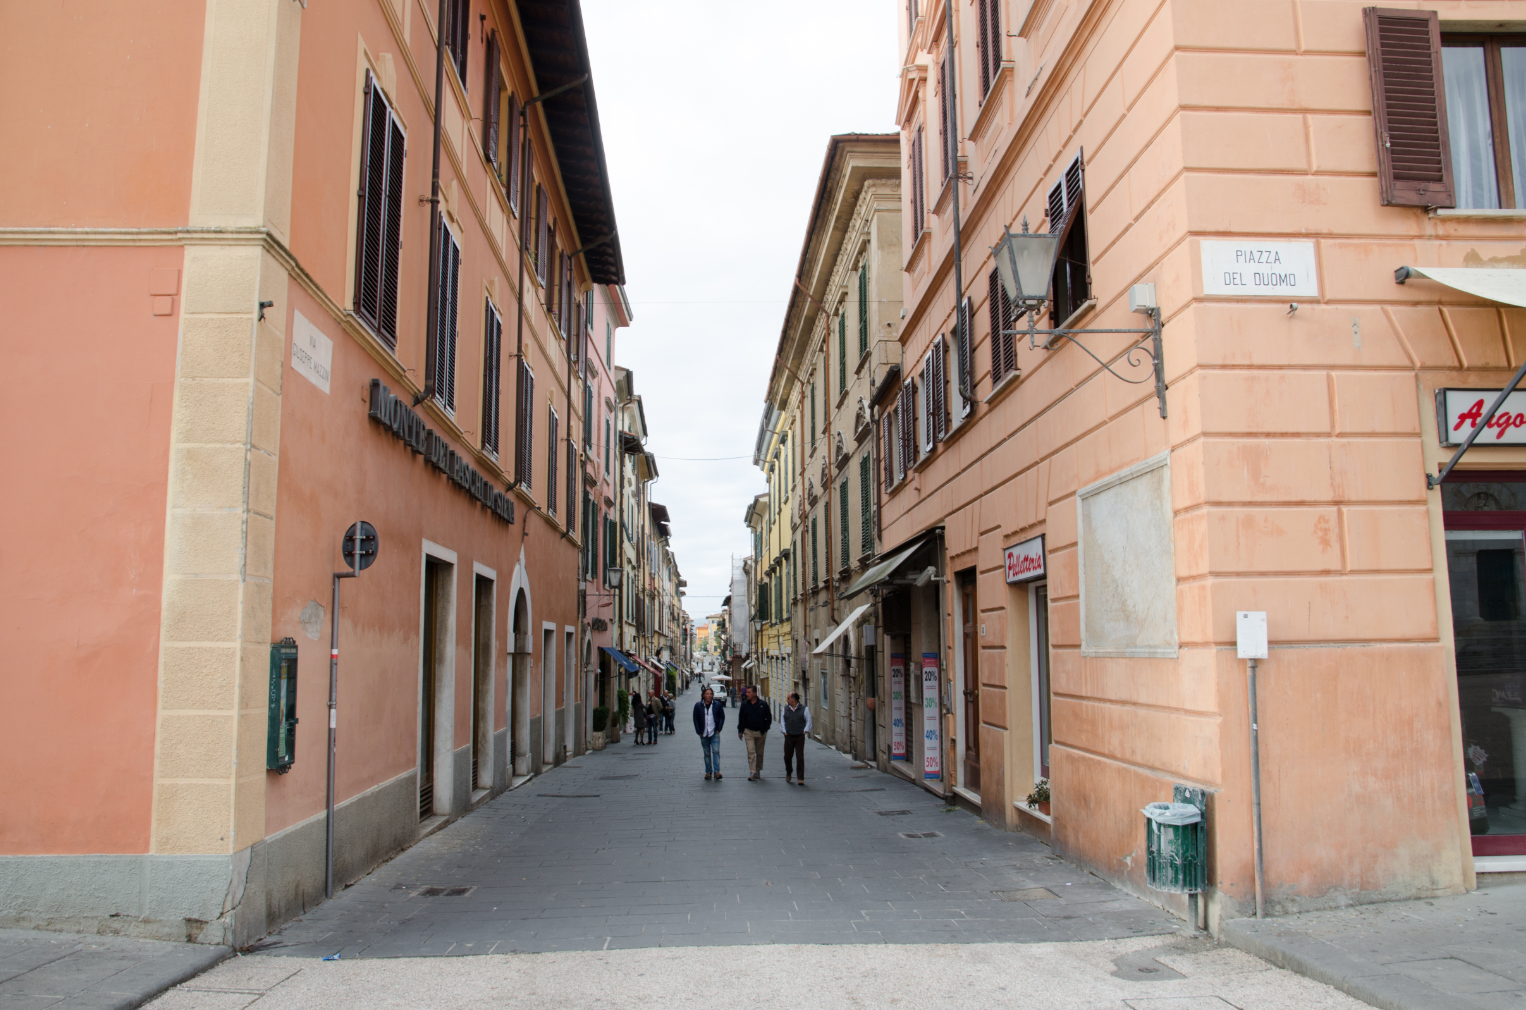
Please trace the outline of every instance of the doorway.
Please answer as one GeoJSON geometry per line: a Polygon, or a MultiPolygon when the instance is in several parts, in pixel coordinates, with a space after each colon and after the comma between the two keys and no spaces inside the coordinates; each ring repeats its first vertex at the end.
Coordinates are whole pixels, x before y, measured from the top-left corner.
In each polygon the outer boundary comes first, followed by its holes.
{"type": "Polygon", "coordinates": [[[493,697],[494,581],[478,573],[474,581],[474,617],[471,780],[474,789],[490,789],[493,785],[492,749],[493,745],[493,697]]]}
{"type": "Polygon", "coordinates": [[[563,710],[563,759],[568,759],[576,752],[576,686],[577,678],[575,673],[577,653],[575,645],[575,630],[566,628],[564,635],[563,662],[563,686],[562,690],[563,710]]]}
{"type": "Polygon", "coordinates": [[[554,625],[542,627],[542,715],[541,720],[542,742],[542,759],[545,766],[555,765],[557,731],[556,708],[556,692],[557,666],[555,661],[556,651],[556,630],[554,625]]]}
{"type": "Polygon", "coordinates": [[[979,794],[981,786],[980,749],[981,720],[979,662],[979,645],[977,635],[976,579],[973,571],[960,572],[956,579],[960,612],[961,632],[960,672],[962,679],[963,714],[962,727],[962,785],[972,793],[979,794]]]}
{"type": "Polygon", "coordinates": [[[442,739],[448,742],[448,733],[442,734],[440,724],[449,715],[449,704],[442,704],[441,694],[450,687],[450,601],[453,566],[443,560],[426,556],[423,584],[423,627],[420,669],[418,780],[418,812],[421,821],[449,809],[449,782],[439,782],[449,770],[443,767],[438,753],[442,739]]]}
{"type": "Polygon", "coordinates": [[[512,658],[509,723],[510,729],[511,776],[521,779],[531,774],[531,732],[530,692],[531,636],[529,607],[525,592],[520,591],[516,597],[513,613],[511,642],[512,658]]]}

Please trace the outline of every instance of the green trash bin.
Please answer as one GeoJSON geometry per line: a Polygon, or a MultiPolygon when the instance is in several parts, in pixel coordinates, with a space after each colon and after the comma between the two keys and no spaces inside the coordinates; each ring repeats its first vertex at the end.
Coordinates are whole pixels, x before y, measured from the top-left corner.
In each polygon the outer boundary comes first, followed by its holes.
{"type": "Polygon", "coordinates": [[[1150,887],[1170,893],[1196,893],[1206,890],[1206,855],[1203,844],[1202,811],[1193,804],[1157,802],[1147,805],[1142,811],[1146,818],[1147,881],[1150,887]]]}

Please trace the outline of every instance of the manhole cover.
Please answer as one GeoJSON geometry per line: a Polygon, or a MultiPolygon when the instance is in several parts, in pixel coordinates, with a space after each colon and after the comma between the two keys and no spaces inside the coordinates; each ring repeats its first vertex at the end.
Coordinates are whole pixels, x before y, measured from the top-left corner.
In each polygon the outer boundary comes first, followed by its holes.
{"type": "Polygon", "coordinates": [[[926,832],[904,832],[900,833],[902,837],[910,839],[931,838],[942,837],[941,833],[934,831],[928,831],[926,832]]]}
{"type": "Polygon", "coordinates": [[[1009,902],[1051,899],[1058,898],[1054,893],[1043,887],[1012,890],[1005,890],[992,892],[1001,900],[1009,902]]]}
{"type": "Polygon", "coordinates": [[[880,816],[891,816],[908,815],[912,813],[912,810],[901,809],[899,810],[879,810],[874,812],[880,816]]]}
{"type": "Polygon", "coordinates": [[[635,779],[641,777],[637,774],[626,774],[622,775],[601,776],[599,780],[610,781],[635,779]]]}
{"type": "Polygon", "coordinates": [[[415,892],[416,896],[429,897],[461,897],[468,896],[475,890],[475,886],[427,886],[415,892]]]}
{"type": "Polygon", "coordinates": [[[549,798],[600,798],[600,794],[537,794],[538,797],[549,798]]]}

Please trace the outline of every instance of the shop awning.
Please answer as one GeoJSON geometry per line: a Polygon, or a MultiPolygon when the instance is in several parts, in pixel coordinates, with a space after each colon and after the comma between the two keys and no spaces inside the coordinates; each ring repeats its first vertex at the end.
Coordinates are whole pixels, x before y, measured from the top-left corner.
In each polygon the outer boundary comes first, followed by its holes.
{"type": "Polygon", "coordinates": [[[909,558],[924,542],[920,537],[916,542],[873,566],[855,581],[843,595],[843,599],[850,598],[891,577],[897,568],[909,558]]]}
{"type": "Polygon", "coordinates": [[[602,651],[610,656],[628,673],[637,673],[639,668],[636,663],[620,651],[611,647],[600,647],[602,651]]]}
{"type": "Polygon", "coordinates": [[[1415,277],[1423,277],[1473,296],[1519,307],[1526,307],[1526,268],[1445,268],[1404,266],[1395,271],[1395,282],[1402,284],[1415,277]]]}
{"type": "Polygon", "coordinates": [[[857,621],[869,610],[871,604],[865,604],[858,607],[818,645],[812,651],[813,655],[822,654],[857,621]]]}
{"type": "Polygon", "coordinates": [[[755,664],[754,660],[749,659],[742,665],[741,669],[746,670],[752,668],[755,664]]]}

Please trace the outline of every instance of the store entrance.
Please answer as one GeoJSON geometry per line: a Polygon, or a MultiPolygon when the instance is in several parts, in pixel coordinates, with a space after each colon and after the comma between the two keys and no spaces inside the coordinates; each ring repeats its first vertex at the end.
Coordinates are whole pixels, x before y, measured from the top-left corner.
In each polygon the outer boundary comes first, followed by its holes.
{"type": "Polygon", "coordinates": [[[1468,804],[1475,856],[1526,854],[1526,689],[1526,529],[1526,473],[1479,473],[1452,476],[1442,487],[1446,542],[1468,804]]]}

